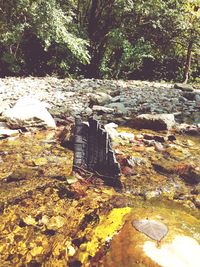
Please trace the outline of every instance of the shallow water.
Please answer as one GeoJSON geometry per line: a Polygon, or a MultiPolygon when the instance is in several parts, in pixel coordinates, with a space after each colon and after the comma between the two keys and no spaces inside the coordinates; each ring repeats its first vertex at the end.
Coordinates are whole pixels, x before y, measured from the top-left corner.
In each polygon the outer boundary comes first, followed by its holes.
{"type": "MultiPolygon", "coordinates": [[[[200,243],[200,214],[197,207],[199,194],[198,183],[186,182],[182,177],[187,165],[192,164],[194,168],[198,167],[200,154],[200,139],[196,137],[178,136],[176,141],[169,143],[163,143],[164,151],[156,151],[154,147],[141,144],[136,142],[130,143],[123,141],[116,146],[119,159],[123,157],[131,156],[137,159],[134,169],[135,173],[130,175],[123,173],[121,178],[124,189],[120,192],[108,186],[98,179],[86,180],[71,175],[73,156],[72,151],[62,147],[59,143],[57,131],[42,131],[35,134],[28,134],[0,141],[0,211],[0,266],[123,266],[158,266],[156,262],[144,253],[142,248],[145,242],[150,241],[154,242],[148,237],[134,229],[132,225],[132,220],[146,218],[159,220],[167,225],[169,229],[167,236],[162,240],[162,244],[171,242],[176,235],[186,235],[200,243]],[[155,162],[165,166],[165,171],[158,172],[153,166],[155,162]]],[[[136,136],[142,132],[126,128],[119,131],[133,132],[136,136]]],[[[164,137],[167,133],[158,133],[164,137]]],[[[157,134],[153,132],[146,133],[157,134]]]]}

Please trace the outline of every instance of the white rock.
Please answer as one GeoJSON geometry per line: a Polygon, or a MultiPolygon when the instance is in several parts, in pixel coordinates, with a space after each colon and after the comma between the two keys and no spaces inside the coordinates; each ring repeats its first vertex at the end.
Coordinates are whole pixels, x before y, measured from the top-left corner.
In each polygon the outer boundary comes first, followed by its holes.
{"type": "Polygon", "coordinates": [[[6,102],[4,102],[0,100],[0,114],[1,114],[6,110],[10,108],[10,105],[6,102]]]}
{"type": "Polygon", "coordinates": [[[102,106],[94,105],[92,108],[92,110],[98,113],[108,113],[109,114],[114,112],[114,109],[102,106]]]}
{"type": "Polygon", "coordinates": [[[23,127],[27,128],[36,127],[55,128],[56,126],[55,122],[50,113],[46,110],[47,104],[42,102],[32,97],[28,96],[27,97],[23,97],[18,100],[14,107],[3,112],[3,116],[5,117],[6,121],[7,124],[12,128],[19,128],[23,127]]]}
{"type": "Polygon", "coordinates": [[[105,129],[108,133],[112,141],[116,141],[116,139],[121,139],[123,140],[130,141],[134,139],[134,134],[125,132],[117,132],[116,127],[117,129],[118,125],[114,123],[109,123],[104,126],[105,129]]]}
{"type": "Polygon", "coordinates": [[[157,247],[155,242],[148,241],[144,243],[143,248],[143,249],[147,256],[148,256],[154,261],[163,267],[198,267],[200,262],[200,246],[196,240],[190,237],[184,236],[176,236],[172,242],[167,244],[163,244],[160,248],[157,247]]]}
{"type": "Polygon", "coordinates": [[[118,126],[117,124],[113,123],[109,123],[104,126],[104,127],[106,131],[109,135],[112,141],[119,137],[119,134],[116,129],[118,126]]]}
{"type": "Polygon", "coordinates": [[[11,136],[15,136],[19,134],[19,131],[17,130],[13,130],[8,128],[6,124],[7,123],[1,122],[0,123],[0,138],[3,138],[11,136]]]}
{"type": "Polygon", "coordinates": [[[173,114],[141,114],[132,120],[130,123],[131,126],[142,129],[163,130],[170,130],[176,124],[175,119],[173,114]]]}
{"type": "Polygon", "coordinates": [[[119,133],[119,137],[123,139],[124,140],[130,141],[134,140],[135,137],[133,133],[121,132],[119,133]]]}

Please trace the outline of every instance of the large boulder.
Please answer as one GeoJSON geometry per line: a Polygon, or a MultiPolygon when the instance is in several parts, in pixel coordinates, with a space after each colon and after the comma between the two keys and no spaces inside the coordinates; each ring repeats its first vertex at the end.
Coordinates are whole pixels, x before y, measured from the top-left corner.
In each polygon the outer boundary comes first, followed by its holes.
{"type": "Polygon", "coordinates": [[[89,99],[90,106],[97,105],[103,105],[107,104],[111,102],[112,98],[110,95],[103,92],[97,92],[93,93],[88,93],[87,96],[88,96],[90,100],[89,99]]]}
{"type": "Polygon", "coordinates": [[[55,122],[53,118],[46,108],[47,104],[43,103],[36,99],[30,96],[26,96],[28,97],[24,97],[20,98],[12,108],[8,109],[4,112],[3,113],[4,119],[5,119],[8,126],[13,129],[22,128],[30,129],[33,128],[38,127],[51,128],[55,128],[56,126],[55,122]]]}
{"type": "Polygon", "coordinates": [[[158,131],[163,130],[170,130],[175,124],[175,119],[173,114],[143,114],[141,115],[140,115],[131,120],[129,123],[130,126],[139,129],[149,129],[158,131]]]}
{"type": "Polygon", "coordinates": [[[10,108],[10,106],[7,102],[0,100],[0,115],[6,110],[10,108]]]}
{"type": "Polygon", "coordinates": [[[175,85],[174,83],[174,88],[177,89],[181,89],[179,90],[185,91],[192,92],[194,88],[192,87],[194,86],[186,84],[180,83],[176,83],[175,85]]]}

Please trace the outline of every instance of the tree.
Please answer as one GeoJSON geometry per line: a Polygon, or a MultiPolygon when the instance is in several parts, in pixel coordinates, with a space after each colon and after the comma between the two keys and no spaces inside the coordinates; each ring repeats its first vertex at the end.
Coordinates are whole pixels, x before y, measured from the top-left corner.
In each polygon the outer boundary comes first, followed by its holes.
{"type": "Polygon", "coordinates": [[[196,54],[200,54],[200,2],[197,0],[188,0],[190,1],[186,1],[185,6],[184,12],[186,16],[185,17],[186,22],[187,26],[186,30],[183,35],[183,37],[187,46],[186,58],[185,62],[183,78],[185,84],[186,83],[188,82],[191,65],[192,56],[192,52],[196,50],[196,54]]]}
{"type": "Polygon", "coordinates": [[[68,5],[63,5],[62,1],[54,0],[50,0],[46,1],[42,0],[20,0],[16,1],[14,0],[8,1],[0,0],[0,32],[1,36],[0,45],[4,47],[1,61],[8,65],[9,72],[17,74],[22,68],[25,63],[24,53],[27,53],[24,49],[28,43],[30,46],[30,51],[34,42],[38,49],[38,50],[42,51],[43,55],[47,55],[48,50],[52,45],[65,47],[67,51],[74,55],[79,61],[85,64],[89,62],[88,44],[87,40],[85,40],[76,35],[76,30],[73,21],[73,15],[72,7],[74,3],[73,1],[68,1],[68,5]]]}

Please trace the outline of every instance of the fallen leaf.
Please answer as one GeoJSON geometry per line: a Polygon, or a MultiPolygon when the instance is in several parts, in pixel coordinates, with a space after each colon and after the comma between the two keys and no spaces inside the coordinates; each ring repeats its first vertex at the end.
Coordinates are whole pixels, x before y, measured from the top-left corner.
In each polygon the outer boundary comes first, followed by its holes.
{"type": "Polygon", "coordinates": [[[149,237],[155,240],[160,241],[168,232],[168,227],[164,224],[160,222],[153,220],[144,219],[142,220],[136,220],[132,222],[132,223],[136,230],[137,230],[143,233],[149,237]]]}

